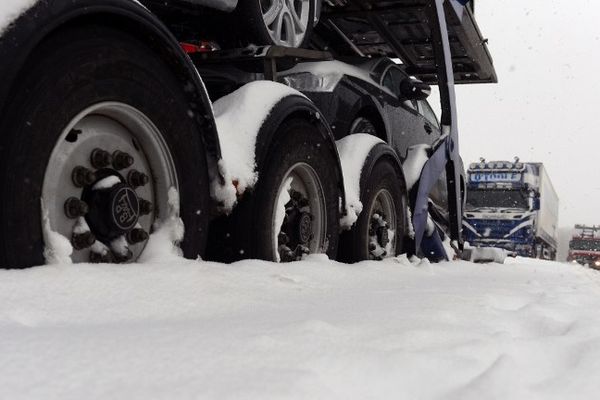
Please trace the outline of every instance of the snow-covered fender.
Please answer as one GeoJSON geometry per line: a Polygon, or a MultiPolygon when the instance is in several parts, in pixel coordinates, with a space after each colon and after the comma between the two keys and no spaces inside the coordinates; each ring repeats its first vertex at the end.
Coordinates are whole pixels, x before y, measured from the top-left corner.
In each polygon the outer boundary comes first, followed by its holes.
{"type": "Polygon", "coordinates": [[[336,161],[337,166],[336,171],[338,188],[340,193],[342,210],[346,210],[346,198],[344,188],[344,182],[340,158],[337,149],[334,136],[328,123],[323,116],[314,103],[304,96],[299,93],[284,97],[278,103],[274,105],[268,117],[264,122],[257,136],[255,158],[257,165],[261,165],[264,160],[268,155],[269,148],[279,130],[277,129],[285,120],[297,117],[304,118],[315,126],[327,145],[329,150],[336,161]]]}
{"type": "MultiPolygon", "coordinates": [[[[338,166],[337,173],[340,191],[343,195],[343,177],[334,138],[329,126],[315,105],[299,91],[277,82],[261,80],[251,82],[216,101],[213,105],[222,153],[220,168],[226,181],[225,185],[213,185],[212,194],[224,212],[229,213],[239,197],[247,190],[253,188],[259,178],[257,169],[269,155],[269,151],[276,134],[280,133],[279,126],[287,119],[297,117],[303,118],[315,125],[327,144],[328,148],[333,154],[338,166]]],[[[344,205],[346,197],[342,195],[344,205]]]]}
{"type": "Polygon", "coordinates": [[[336,142],[337,147],[340,157],[344,180],[346,203],[346,212],[342,215],[339,226],[343,229],[350,229],[357,220],[363,208],[360,198],[360,188],[366,186],[366,180],[371,174],[372,169],[379,160],[386,158],[390,159],[398,175],[399,179],[398,183],[406,192],[407,188],[405,176],[400,160],[394,150],[381,139],[370,134],[358,133],[342,138],[336,142]]]}
{"type": "Polygon", "coordinates": [[[203,83],[191,61],[172,34],[154,15],[138,2],[133,0],[41,0],[29,2],[34,4],[26,9],[3,31],[0,25],[0,74],[2,81],[0,88],[0,119],[13,92],[19,90],[19,75],[26,61],[31,57],[36,57],[35,48],[49,35],[56,32],[68,24],[92,22],[118,28],[141,39],[156,50],[156,54],[167,64],[180,81],[188,97],[190,110],[202,136],[206,147],[209,171],[217,171],[216,163],[220,156],[220,147],[210,101],[203,83]]]}

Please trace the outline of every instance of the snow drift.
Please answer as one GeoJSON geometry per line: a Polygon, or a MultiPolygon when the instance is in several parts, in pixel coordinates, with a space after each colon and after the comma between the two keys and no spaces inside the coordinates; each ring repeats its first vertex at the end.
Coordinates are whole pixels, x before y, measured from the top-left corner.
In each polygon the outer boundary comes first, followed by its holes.
{"type": "Polygon", "coordinates": [[[384,398],[425,399],[549,399],[596,398],[600,383],[594,376],[600,364],[600,273],[579,266],[519,259],[507,265],[458,262],[436,264],[403,258],[347,265],[332,262],[321,256],[311,256],[305,261],[288,264],[247,261],[226,265],[178,259],[129,265],[53,265],[18,271],[0,271],[0,383],[2,397],[13,399],[90,399],[113,398],[142,399],[380,399],[384,398]]]}

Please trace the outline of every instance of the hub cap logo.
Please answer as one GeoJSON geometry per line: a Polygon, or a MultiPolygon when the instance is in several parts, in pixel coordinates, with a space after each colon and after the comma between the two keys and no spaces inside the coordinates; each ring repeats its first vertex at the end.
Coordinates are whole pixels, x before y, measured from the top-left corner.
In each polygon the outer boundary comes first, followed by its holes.
{"type": "Polygon", "coordinates": [[[123,230],[128,230],[134,227],[138,220],[139,212],[139,204],[137,196],[133,190],[127,187],[119,189],[113,198],[112,217],[117,227],[123,230]]]}

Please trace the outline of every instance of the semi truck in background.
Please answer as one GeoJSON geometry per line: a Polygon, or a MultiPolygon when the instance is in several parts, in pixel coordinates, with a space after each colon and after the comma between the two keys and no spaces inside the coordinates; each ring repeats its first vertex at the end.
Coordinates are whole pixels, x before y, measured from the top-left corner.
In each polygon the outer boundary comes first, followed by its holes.
{"type": "Polygon", "coordinates": [[[569,249],[567,261],[578,263],[584,265],[588,265],[593,268],[600,269],[600,233],[600,226],[590,226],[577,224],[574,228],[576,232],[573,235],[569,243],[569,249]]]}
{"type": "Polygon", "coordinates": [[[542,163],[533,162],[521,163],[517,157],[514,162],[502,161],[487,162],[482,158],[480,162],[470,164],[467,173],[467,197],[463,222],[463,233],[465,240],[473,247],[495,247],[502,248],[521,256],[555,260],[557,251],[558,197],[542,163]]]}

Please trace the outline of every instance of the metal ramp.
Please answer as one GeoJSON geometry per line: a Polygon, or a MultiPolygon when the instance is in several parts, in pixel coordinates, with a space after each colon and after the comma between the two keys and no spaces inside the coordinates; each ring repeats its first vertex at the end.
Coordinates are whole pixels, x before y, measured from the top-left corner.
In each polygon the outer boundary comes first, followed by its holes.
{"type": "MultiPolygon", "coordinates": [[[[407,67],[407,71],[425,82],[433,84],[437,83],[436,70],[433,46],[431,41],[432,35],[427,9],[432,0],[332,0],[324,2],[320,23],[316,30],[312,44],[314,48],[331,52],[335,57],[354,56],[374,57],[383,56],[400,59],[407,67]]],[[[491,56],[474,18],[472,6],[463,7],[455,0],[446,0],[444,6],[454,73],[454,79],[456,84],[479,83],[497,83],[497,77],[491,56]]]]}

